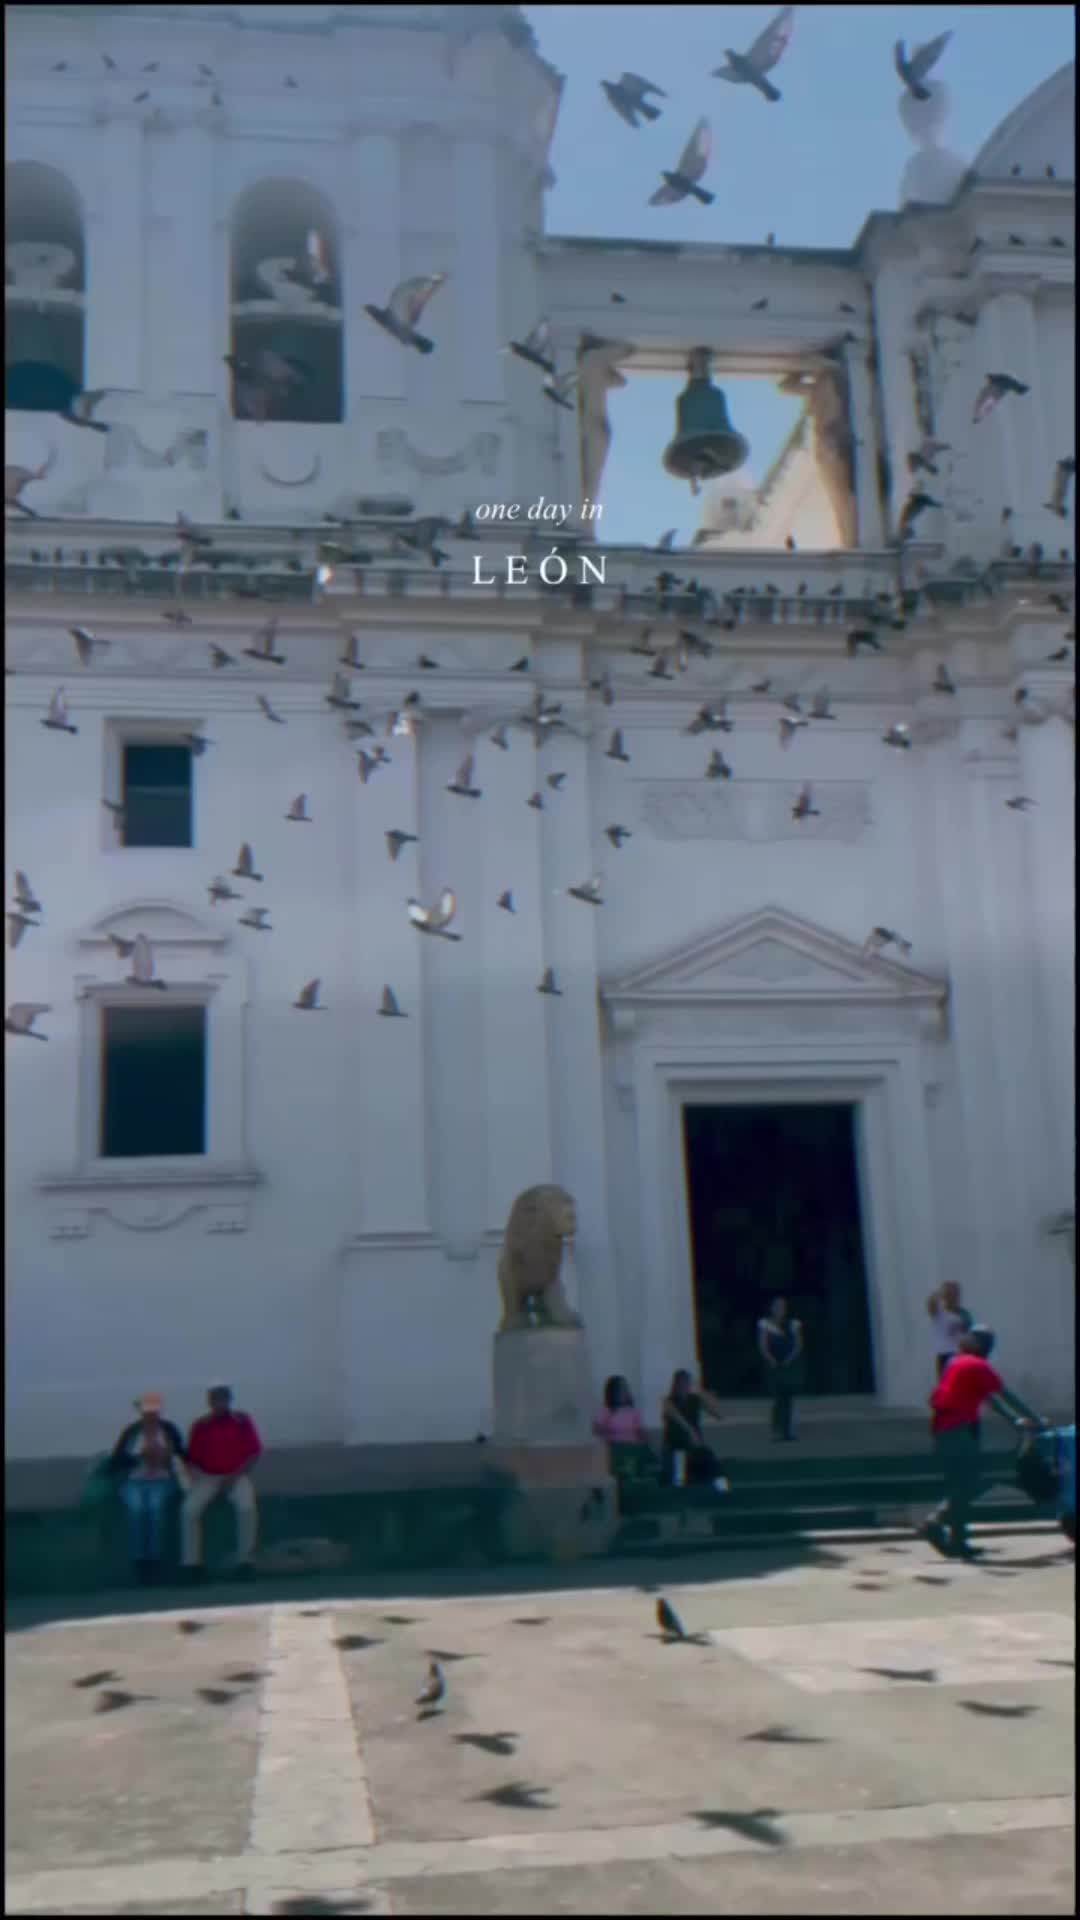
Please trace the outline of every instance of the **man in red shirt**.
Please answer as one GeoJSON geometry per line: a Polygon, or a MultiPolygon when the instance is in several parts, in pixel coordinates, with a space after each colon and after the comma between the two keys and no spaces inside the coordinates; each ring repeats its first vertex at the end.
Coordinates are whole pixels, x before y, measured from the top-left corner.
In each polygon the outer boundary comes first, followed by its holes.
{"type": "Polygon", "coordinates": [[[996,1340],[990,1328],[977,1325],[959,1339],[957,1353],[949,1362],[929,1399],[934,1450],[940,1458],[947,1496],[921,1531],[930,1544],[945,1557],[976,1558],[978,1551],[967,1543],[968,1514],[978,1496],[980,1472],[979,1416],[985,1404],[1015,1424],[1030,1424],[1029,1410],[1007,1389],[1000,1375],[988,1362],[996,1340]]]}
{"type": "Polygon", "coordinates": [[[249,1414],[234,1410],[232,1390],[226,1386],[212,1387],[208,1394],[209,1413],[195,1421],[190,1432],[187,1457],[192,1484],[182,1506],[181,1527],[183,1565],[190,1577],[201,1577],[201,1519],[207,1507],[221,1495],[229,1498],[236,1514],[237,1546],[235,1567],[238,1577],[253,1577],[257,1524],[257,1502],[249,1473],[262,1453],[261,1440],[249,1414]]]}

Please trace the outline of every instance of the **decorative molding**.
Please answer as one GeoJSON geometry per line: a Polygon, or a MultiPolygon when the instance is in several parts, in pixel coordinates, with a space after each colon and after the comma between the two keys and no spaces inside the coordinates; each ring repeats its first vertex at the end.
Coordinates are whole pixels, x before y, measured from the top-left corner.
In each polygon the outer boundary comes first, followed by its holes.
{"type": "Polygon", "coordinates": [[[280,487],[302,487],[312,484],[318,477],[321,470],[321,455],[316,451],[309,470],[297,477],[284,477],[279,473],[271,473],[263,457],[258,460],[260,476],[270,484],[280,487]]]}
{"type": "Polygon", "coordinates": [[[372,1252],[441,1251],[451,1261],[474,1261],[483,1250],[501,1246],[505,1231],[501,1228],[486,1228],[480,1234],[459,1242],[446,1240],[428,1228],[384,1229],[358,1231],[347,1236],[340,1249],[342,1256],[372,1252]]]}
{"type": "Polygon", "coordinates": [[[873,824],[870,784],[862,782],[814,782],[813,792],[821,817],[795,821],[791,812],[801,784],[795,776],[789,781],[751,780],[712,785],[699,781],[651,780],[640,782],[639,824],[662,840],[715,839],[761,843],[781,840],[858,842],[873,824]]]}
{"type": "Polygon", "coordinates": [[[244,1233],[250,1225],[250,1197],[263,1178],[255,1169],[214,1169],[204,1162],[182,1171],[150,1165],[143,1169],[110,1170],[43,1176],[36,1187],[46,1198],[50,1238],[62,1240],[90,1238],[97,1215],[130,1232],[164,1232],[195,1216],[202,1215],[206,1234],[244,1233]]]}
{"type": "Polygon", "coordinates": [[[390,472],[405,468],[417,474],[427,476],[448,476],[473,469],[489,478],[497,474],[497,459],[502,437],[492,432],[476,433],[457,453],[441,456],[428,455],[415,447],[406,432],[400,429],[387,429],[376,434],[376,458],[380,472],[390,472]]]}

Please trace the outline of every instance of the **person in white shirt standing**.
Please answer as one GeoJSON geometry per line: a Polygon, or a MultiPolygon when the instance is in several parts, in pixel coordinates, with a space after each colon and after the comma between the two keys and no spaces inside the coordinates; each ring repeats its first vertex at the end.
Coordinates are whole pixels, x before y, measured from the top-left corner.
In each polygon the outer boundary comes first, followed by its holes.
{"type": "Polygon", "coordinates": [[[961,1305],[961,1289],[958,1283],[950,1281],[943,1284],[927,1301],[927,1312],[931,1321],[935,1350],[936,1379],[940,1380],[947,1364],[958,1352],[960,1339],[973,1326],[973,1316],[961,1305]]]}
{"type": "Polygon", "coordinates": [[[757,1322],[758,1347],[763,1363],[766,1390],[772,1397],[771,1428],[774,1441],[792,1442],[796,1437],[793,1425],[793,1404],[795,1394],[802,1390],[804,1382],[804,1347],[802,1323],[790,1315],[787,1298],[779,1295],[772,1300],[769,1313],[757,1322]]]}

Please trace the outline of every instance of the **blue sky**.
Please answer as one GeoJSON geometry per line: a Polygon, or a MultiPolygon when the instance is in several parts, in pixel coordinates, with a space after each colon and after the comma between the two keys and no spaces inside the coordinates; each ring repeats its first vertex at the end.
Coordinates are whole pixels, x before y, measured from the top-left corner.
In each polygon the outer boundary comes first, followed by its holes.
{"type": "MultiPolygon", "coordinates": [[[[525,8],[543,56],[568,77],[552,154],[557,183],[547,196],[548,233],[761,244],[772,230],[781,246],[851,246],[870,211],[896,208],[900,178],[912,149],[899,123],[892,47],[899,37],[918,45],[951,28],[954,35],[934,76],[947,84],[953,104],[944,142],[969,161],[995,128],[1035,87],[1075,55],[1075,10],[1069,6],[804,6],[797,9],[792,40],[772,79],[784,96],[779,105],[710,77],[728,45],[743,51],[779,9],[767,6],[540,5],[525,8]],[[689,201],[667,209],[647,206],[661,167],[672,166],[695,121],[703,114],[712,122],[714,149],[707,185],[718,197],[710,209],[689,201]],[[626,69],[646,76],[668,94],[661,120],[634,132],[613,114],[599,88],[626,69]]],[[[695,528],[701,505],[660,469],[660,456],[674,429],[674,399],[682,380],[635,380],[611,404],[616,443],[604,492],[603,539],[651,541],[673,524],[684,541],[695,528]]],[[[732,420],[753,444],[748,473],[760,482],[798,415],[798,405],[765,382],[745,381],[727,387],[732,420]]]]}

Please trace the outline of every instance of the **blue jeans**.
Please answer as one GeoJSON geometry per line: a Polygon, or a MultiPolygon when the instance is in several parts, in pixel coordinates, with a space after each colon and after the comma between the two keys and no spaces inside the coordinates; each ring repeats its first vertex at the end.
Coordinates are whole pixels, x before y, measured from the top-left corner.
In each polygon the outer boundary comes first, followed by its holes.
{"type": "Polygon", "coordinates": [[[163,1550],[163,1524],[166,1507],[173,1490],[172,1479],[157,1480],[128,1480],[121,1486],[121,1497],[128,1510],[130,1555],[134,1562],[160,1562],[163,1550]]]}

